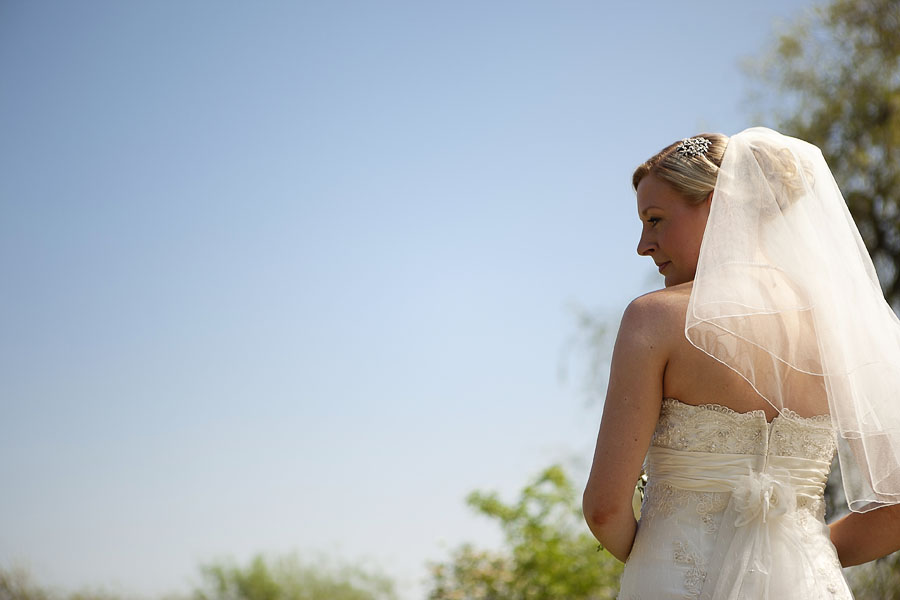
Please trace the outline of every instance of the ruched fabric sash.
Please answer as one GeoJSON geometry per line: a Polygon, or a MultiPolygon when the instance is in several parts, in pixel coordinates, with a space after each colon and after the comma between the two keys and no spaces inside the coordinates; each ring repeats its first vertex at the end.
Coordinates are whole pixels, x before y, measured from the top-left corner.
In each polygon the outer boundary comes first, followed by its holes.
{"type": "Polygon", "coordinates": [[[795,457],[690,452],[651,446],[644,464],[650,481],[695,492],[733,492],[724,514],[706,570],[707,574],[700,598],[711,600],[755,600],[791,598],[820,598],[812,553],[819,551],[809,547],[804,536],[808,536],[797,517],[797,497],[818,498],[822,493],[830,466],[829,462],[795,457]]]}

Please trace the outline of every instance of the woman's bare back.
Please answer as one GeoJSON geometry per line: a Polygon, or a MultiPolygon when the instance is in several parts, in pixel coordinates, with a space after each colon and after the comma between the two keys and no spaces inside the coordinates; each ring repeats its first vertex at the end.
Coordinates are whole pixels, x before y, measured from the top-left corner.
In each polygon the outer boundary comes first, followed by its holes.
{"type": "MultiPolygon", "coordinates": [[[[663,378],[663,397],[674,398],[689,405],[718,404],[739,412],[763,410],[769,422],[778,414],[777,410],[755,391],[748,381],[735,371],[692,345],[685,335],[684,325],[693,282],[689,282],[652,292],[666,307],[664,313],[671,324],[659,330],[666,339],[659,341],[668,348],[668,359],[663,378]]],[[[829,413],[821,377],[795,373],[792,377],[793,388],[802,399],[792,399],[793,410],[805,417],[829,413]]]]}

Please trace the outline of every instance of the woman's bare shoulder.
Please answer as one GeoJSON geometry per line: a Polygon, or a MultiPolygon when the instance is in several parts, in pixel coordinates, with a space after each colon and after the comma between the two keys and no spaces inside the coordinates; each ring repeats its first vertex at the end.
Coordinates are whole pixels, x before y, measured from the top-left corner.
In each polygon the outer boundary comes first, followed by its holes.
{"type": "Polygon", "coordinates": [[[692,287],[692,282],[691,282],[657,290],[639,296],[630,302],[625,312],[637,313],[650,318],[666,318],[676,316],[684,316],[686,312],[692,287]]]}
{"type": "Polygon", "coordinates": [[[678,342],[683,336],[685,317],[688,303],[690,296],[691,285],[690,283],[669,287],[644,294],[631,301],[625,310],[620,328],[619,335],[637,335],[654,339],[658,341],[669,340],[678,342]]]}

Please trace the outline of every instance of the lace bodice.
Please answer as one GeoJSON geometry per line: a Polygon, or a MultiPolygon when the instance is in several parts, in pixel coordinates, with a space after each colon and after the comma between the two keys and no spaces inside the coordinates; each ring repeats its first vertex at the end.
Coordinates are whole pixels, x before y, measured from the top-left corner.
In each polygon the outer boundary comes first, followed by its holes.
{"type": "Polygon", "coordinates": [[[831,461],[835,451],[835,447],[829,414],[806,418],[789,411],[768,423],[763,410],[741,413],[717,404],[709,404],[696,406],[685,404],[673,398],[663,400],[660,417],[650,445],[673,449],[698,452],[790,456],[820,460],[831,461]]]}
{"type": "Polygon", "coordinates": [[[829,415],[806,418],[788,411],[767,422],[764,410],[740,413],[719,405],[692,406],[671,398],[665,398],[644,466],[649,476],[636,538],[623,575],[619,599],[666,598],[718,600],[724,598],[826,598],[847,600],[851,598],[824,521],[823,489],[835,448],[829,415]]]}

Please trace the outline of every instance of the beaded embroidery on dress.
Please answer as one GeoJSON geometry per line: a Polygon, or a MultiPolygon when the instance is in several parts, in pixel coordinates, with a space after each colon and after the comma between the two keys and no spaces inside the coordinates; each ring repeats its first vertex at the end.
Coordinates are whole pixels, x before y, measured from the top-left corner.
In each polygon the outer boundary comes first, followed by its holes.
{"type": "Polygon", "coordinates": [[[693,406],[665,398],[644,467],[649,477],[636,538],[621,579],[620,600],[686,599],[691,600],[827,599],[844,600],[852,598],[824,521],[824,486],[835,450],[828,414],[806,419],[788,411],[768,423],[762,410],[742,414],[720,405],[693,406]]]}

